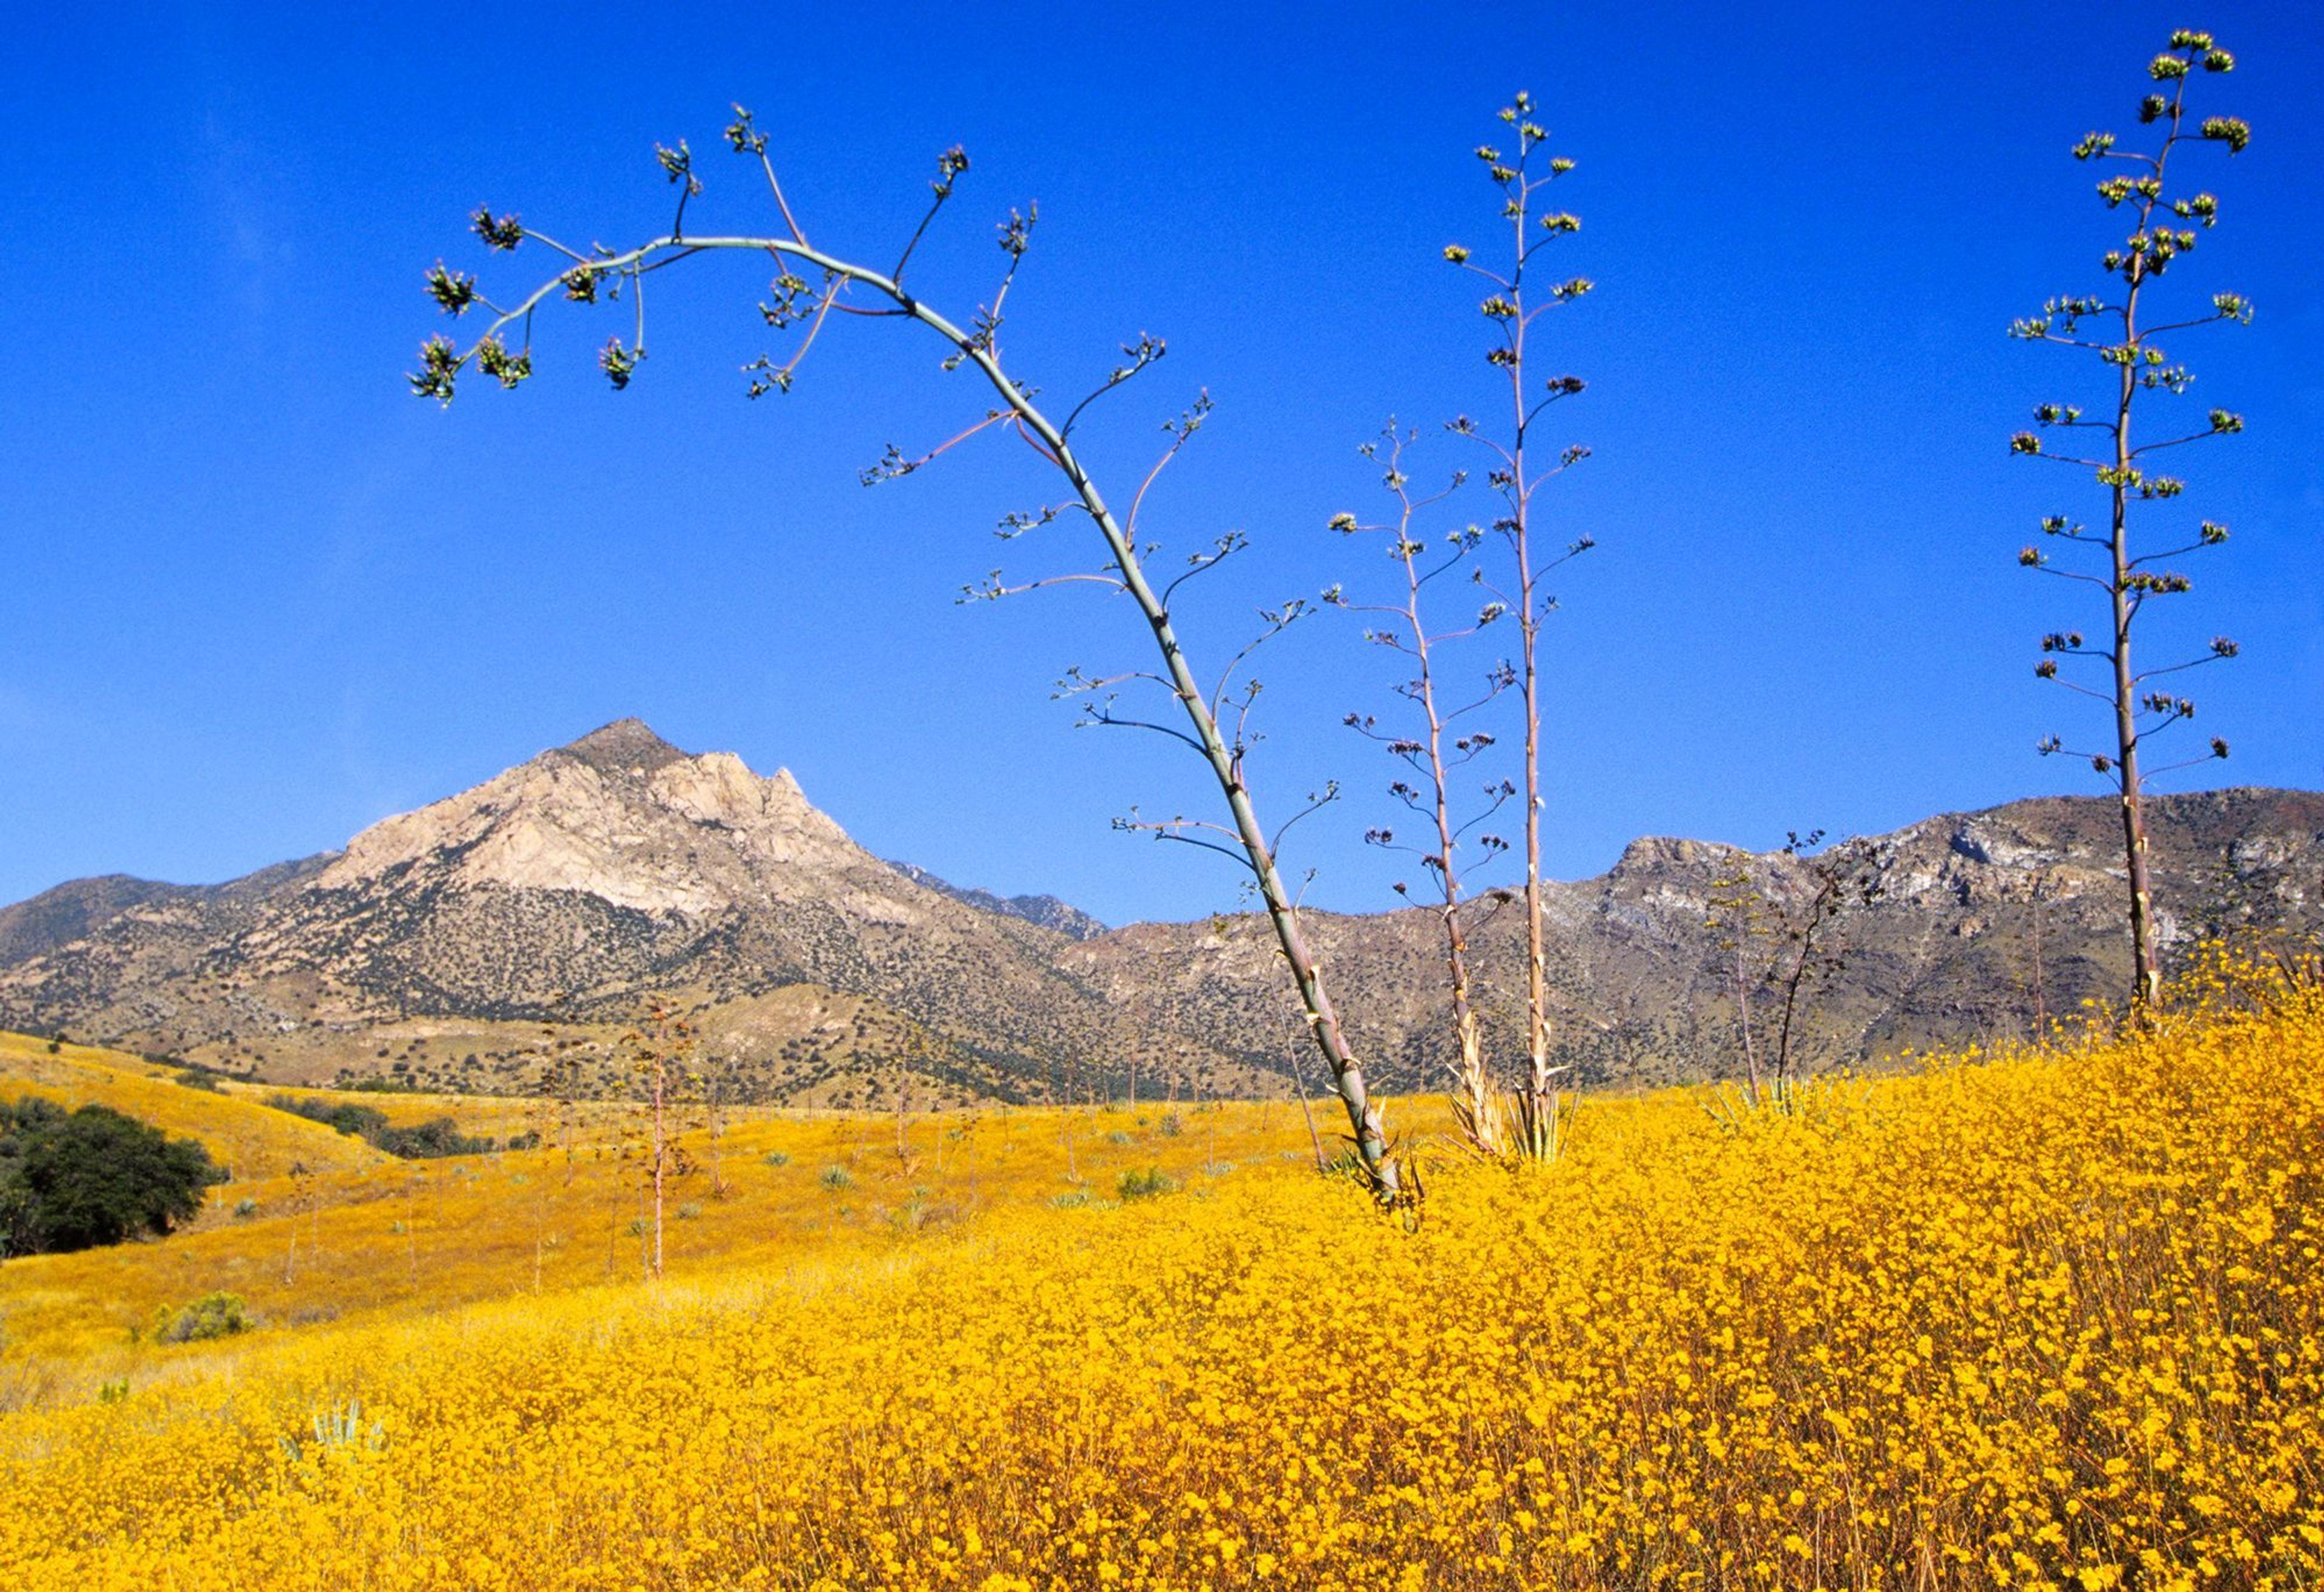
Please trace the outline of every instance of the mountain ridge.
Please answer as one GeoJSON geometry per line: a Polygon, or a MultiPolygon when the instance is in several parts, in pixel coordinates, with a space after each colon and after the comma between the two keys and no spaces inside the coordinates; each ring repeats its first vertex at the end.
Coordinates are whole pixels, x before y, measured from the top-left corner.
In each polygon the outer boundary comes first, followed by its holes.
{"type": "Polygon", "coordinates": [[[955,886],[926,869],[906,861],[888,858],[888,865],[917,883],[984,911],[1014,916],[1058,931],[1075,940],[1093,939],[1111,931],[1108,925],[1054,894],[1027,893],[1005,897],[982,888],[955,886]]]}
{"type": "MultiPolygon", "coordinates": [[[[786,769],[759,777],[731,752],[687,753],[629,718],[542,752],[469,789],[366,827],[343,849],[206,887],[108,876],[69,882],[0,911],[0,1026],[92,1037],[291,1081],[358,1077],[388,1065],[449,1087],[524,1088],[540,1063],[526,1035],[543,1023],[617,1031],[647,992],[682,993],[715,1045],[754,1057],[750,1087],[773,1098],[856,1104],[906,1090],[929,1100],[1051,1099],[1154,1080],[1190,1090],[1271,1090],[1294,1061],[1314,1076],[1263,920],[1236,917],[1108,928],[1054,897],[998,897],[870,854],[809,801],[786,769]]],[[[1858,1060],[1915,1045],[2012,1033],[2119,984],[2118,827],[2104,799],[2046,797],[1945,815],[1851,843],[1879,888],[1844,926],[1849,964],[1814,999],[1813,1061],[1858,1060]]],[[[1800,897],[1808,861],[1677,837],[1640,837],[1602,876],[1545,883],[1560,1057],[1589,1081],[1662,1081],[1730,1067],[1746,1012],[1717,963],[1711,895],[1740,870],[1772,916],[1800,897]]],[[[2158,891],[2166,939],[2182,950],[2209,930],[2246,923],[2310,934],[2324,924],[2324,795],[2240,789],[2153,798],[2158,891]]],[[[1442,979],[1432,915],[1412,906],[1385,913],[1305,915],[1352,1035],[1386,1087],[1422,1084],[1442,1063],[1442,979]]],[[[1470,908],[1489,1042],[1507,1055],[1517,1033],[1522,915],[1486,898],[1470,908]]]]}

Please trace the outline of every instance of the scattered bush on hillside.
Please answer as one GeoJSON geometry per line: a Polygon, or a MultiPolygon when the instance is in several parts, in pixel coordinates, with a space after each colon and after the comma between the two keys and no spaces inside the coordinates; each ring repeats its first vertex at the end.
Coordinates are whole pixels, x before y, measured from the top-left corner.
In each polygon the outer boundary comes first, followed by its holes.
{"type": "Polygon", "coordinates": [[[386,1116],[375,1108],[319,1100],[305,1100],[281,1092],[267,1096],[264,1102],[268,1107],[328,1126],[343,1135],[366,1137],[389,1127],[386,1116]]]}
{"type": "Polygon", "coordinates": [[[169,1138],[159,1129],[102,1105],[88,1104],[70,1113],[46,1100],[30,1098],[0,1106],[0,1256],[75,1250],[121,1242],[143,1231],[162,1235],[199,1211],[203,1189],[228,1178],[198,1141],[169,1138]]]}
{"type": "MultiPolygon", "coordinates": [[[[432,1158],[484,1154],[495,1148],[495,1141],[490,1136],[463,1135],[453,1118],[442,1117],[407,1127],[388,1127],[364,1136],[376,1146],[392,1155],[405,1159],[432,1158]]],[[[537,1132],[509,1136],[498,1146],[506,1149],[533,1148],[539,1141],[537,1132]]]]}
{"type": "Polygon", "coordinates": [[[216,1093],[224,1093],[217,1078],[207,1072],[187,1068],[176,1073],[174,1081],[184,1087],[216,1093]]]}
{"type": "Polygon", "coordinates": [[[214,1292],[174,1311],[164,1306],[158,1314],[152,1336],[156,1342],[177,1344],[236,1335],[250,1330],[256,1324],[242,1297],[226,1292],[214,1292]]]}
{"type": "Polygon", "coordinates": [[[538,1133],[521,1134],[498,1142],[489,1136],[463,1135],[454,1118],[446,1116],[409,1127],[395,1127],[378,1108],[351,1103],[307,1099],[279,1093],[268,1096],[264,1103],[271,1108],[328,1126],[343,1135],[358,1137],[390,1155],[408,1160],[488,1154],[496,1147],[520,1150],[537,1146],[538,1133]]]}

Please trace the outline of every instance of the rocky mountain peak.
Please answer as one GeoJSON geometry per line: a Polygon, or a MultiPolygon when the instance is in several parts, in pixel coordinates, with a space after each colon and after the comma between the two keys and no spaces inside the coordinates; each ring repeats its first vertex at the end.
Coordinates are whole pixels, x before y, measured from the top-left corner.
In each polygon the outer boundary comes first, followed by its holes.
{"type": "Polygon", "coordinates": [[[670,764],[687,759],[689,755],[663,740],[638,717],[625,717],[601,727],[556,750],[558,754],[584,762],[603,774],[649,775],[670,764]]]}
{"type": "Polygon", "coordinates": [[[730,751],[688,756],[634,718],[618,721],[452,797],[383,821],[357,835],[316,882],[323,889],[357,888],[394,879],[404,889],[420,885],[579,892],[622,907],[653,913],[709,914],[763,895],[807,896],[831,891],[839,878],[873,865],[833,820],[811,805],[787,770],[762,779],[730,751]]]}
{"type": "Polygon", "coordinates": [[[1608,876],[1609,881],[1628,881],[1643,876],[1652,876],[1675,870],[1692,870],[1720,863],[1738,854],[1736,848],[1719,843],[1667,836],[1644,836],[1629,842],[1608,876]]]}

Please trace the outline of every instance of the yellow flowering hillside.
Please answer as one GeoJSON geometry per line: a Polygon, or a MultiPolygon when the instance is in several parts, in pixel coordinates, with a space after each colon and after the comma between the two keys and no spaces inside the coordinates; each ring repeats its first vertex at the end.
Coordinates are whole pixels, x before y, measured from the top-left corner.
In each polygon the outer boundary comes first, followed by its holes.
{"type": "Polygon", "coordinates": [[[257,1096],[237,1083],[194,1089],[176,1081],[177,1071],[122,1053],[63,1043],[51,1051],[47,1041],[0,1031],[0,1098],[39,1097],[69,1109],[91,1103],[104,1105],[152,1124],[173,1136],[200,1139],[216,1162],[240,1180],[282,1177],[294,1164],[316,1170],[353,1170],[388,1159],[360,1140],[340,1136],[326,1127],[263,1107],[257,1096]]]}
{"type": "Polygon", "coordinates": [[[121,1381],[32,1398],[0,1421],[0,1585],[32,1587],[2310,1587],[2324,1580],[2324,992],[2280,984],[2135,1037],[2060,1054],[1959,1058],[1902,1079],[1817,1090],[1798,1112],[1721,1117],[1684,1094],[1590,1109],[1560,1165],[1528,1175],[1433,1159],[1419,1224],[1370,1215],[1359,1191],[1273,1154],[1149,1199],[994,1202],[971,1219],[821,1249],[792,1233],[656,1284],[572,1288],[427,1315],[392,1310],[171,1349],[145,1347],[121,1381]]]}
{"type": "MultiPolygon", "coordinates": [[[[161,1242],[30,1256],[0,1264],[0,1406],[19,1387],[45,1399],[92,1392],[108,1381],[133,1381],[176,1362],[140,1340],[163,1313],[217,1290],[241,1296],[270,1330],[641,1279],[653,1253],[649,1117],[641,1108],[596,1102],[261,1090],[250,1098],[189,1090],[161,1080],[150,1119],[204,1141],[215,1155],[246,1117],[300,1147],[309,1170],[240,1178],[212,1190],[202,1217],[161,1242]],[[402,1162],[329,1128],[256,1103],[270,1091],[379,1108],[405,1123],[451,1113],[464,1132],[498,1139],[538,1134],[533,1150],[402,1162]],[[333,1165],[316,1152],[337,1150],[354,1163],[333,1165]]],[[[1287,1102],[1131,1109],[998,1111],[895,1118],[834,1113],[726,1112],[715,1123],[697,1107],[672,1110],[661,1249],[667,1275],[692,1278],[758,1265],[794,1270],[885,1256],[1019,1207],[1074,1209],[1118,1197],[1123,1176],[1203,1186],[1238,1176],[1252,1163],[1314,1166],[1314,1152],[1298,1109],[1287,1102]]],[[[121,1088],[76,1096],[147,1114],[144,1097],[121,1088]]],[[[0,1072],[0,1097],[20,1086],[0,1072]]]]}

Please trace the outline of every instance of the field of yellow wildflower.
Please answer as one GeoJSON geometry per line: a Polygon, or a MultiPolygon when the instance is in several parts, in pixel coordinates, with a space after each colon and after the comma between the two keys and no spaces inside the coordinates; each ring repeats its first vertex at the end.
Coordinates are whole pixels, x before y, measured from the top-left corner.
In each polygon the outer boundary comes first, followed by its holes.
{"type": "Polygon", "coordinates": [[[0,1584],[14,1587],[2313,1587],[2324,1582],[2324,991],[2253,979],[2126,1041],[1932,1062],[1908,1076],[1818,1086],[1793,1113],[1714,1112],[1686,1093],[1589,1107],[1558,1166],[1518,1174],[1431,1155],[1418,1223],[1375,1215],[1352,1184],[1317,1176],[1293,1108],[1126,1112],[925,1120],[900,1152],[881,1119],[737,1122],[721,1142],[733,1189],[673,1229],[671,1275],[646,1284],[625,1227],[607,1284],[604,1223],[637,1210],[632,1161],[545,1146],[454,1166],[351,1170],[317,1210],[215,1223],[157,1245],[0,1267],[20,1385],[0,1430],[0,1584]],[[111,1293],[134,1317],[147,1269],[177,1291],[235,1286],[270,1323],[247,1336],[177,1348],[133,1343],[89,1302],[111,1293]],[[294,1327],[300,1261],[279,1294],[257,1285],[300,1221],[319,1234],[309,1295],[343,1313],[294,1327]],[[14,1338],[20,1289],[72,1296],[39,1339],[14,1338]],[[1119,1177],[1153,1164],[1179,1186],[1140,1199],[1119,1177]],[[206,1275],[162,1257],[180,1248],[217,1258],[206,1275]]]}
{"type": "MultiPolygon", "coordinates": [[[[643,1108],[610,1102],[277,1090],[233,1082],[189,1090],[165,1069],[134,1057],[0,1035],[0,1096],[32,1092],[65,1107],[102,1103],[203,1141],[237,1176],[212,1189],[201,1217],[167,1241],[22,1258],[0,1265],[0,1408],[69,1397],[178,1363],[141,1339],[156,1318],[214,1290],[235,1293],[273,1329],[394,1316],[521,1294],[534,1296],[641,1279],[653,1253],[650,1117],[643,1108]],[[538,1135],[533,1150],[407,1162],[262,1101],[282,1094],[375,1109],[401,1125],[451,1114],[464,1134],[498,1140],[538,1135]]],[[[1167,1184],[1204,1186],[1289,1157],[1312,1169],[1317,1156],[1303,1115],[1288,1100],[1276,1102],[915,1115],[728,1109],[714,1118],[696,1102],[669,1112],[662,1246],[666,1275],[690,1278],[750,1265],[805,1266],[876,1256],[1018,1207],[1076,1209],[1119,1198],[1121,1178],[1156,1174],[1167,1184]]]]}

